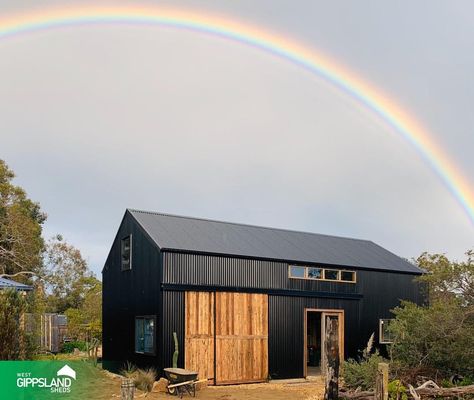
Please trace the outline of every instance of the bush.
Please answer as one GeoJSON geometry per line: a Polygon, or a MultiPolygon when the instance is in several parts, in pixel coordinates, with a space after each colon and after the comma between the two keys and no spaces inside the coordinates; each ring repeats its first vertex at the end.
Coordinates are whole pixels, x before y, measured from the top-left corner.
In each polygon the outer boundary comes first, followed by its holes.
{"type": "Polygon", "coordinates": [[[363,355],[359,360],[349,359],[343,363],[342,376],[343,376],[345,385],[350,388],[354,388],[360,387],[364,390],[369,390],[374,388],[377,374],[377,368],[379,363],[387,362],[387,360],[382,357],[377,350],[373,354],[363,355]]]}
{"type": "Polygon", "coordinates": [[[139,389],[145,392],[151,392],[156,376],[156,371],[153,367],[145,369],[138,369],[136,372],[136,376],[134,380],[135,386],[139,389]]]}
{"type": "Polygon", "coordinates": [[[450,379],[443,379],[441,382],[441,387],[444,387],[449,388],[454,387],[465,386],[474,385],[474,378],[468,377],[461,377],[463,378],[459,381],[455,381],[455,383],[450,379]]]}
{"type": "Polygon", "coordinates": [[[157,373],[155,369],[151,367],[146,369],[138,369],[131,363],[127,361],[123,368],[120,370],[120,374],[129,379],[133,379],[135,387],[145,392],[151,392],[154,383],[156,378],[157,373]]]}
{"type": "Polygon", "coordinates": [[[389,400],[408,400],[407,389],[401,382],[400,380],[394,380],[390,382],[389,381],[388,390],[389,396],[389,400]]]}
{"type": "Polygon", "coordinates": [[[72,353],[76,347],[78,349],[81,351],[87,351],[87,343],[83,341],[73,341],[71,342],[67,342],[63,344],[61,352],[64,353],[72,353]]]}
{"type": "Polygon", "coordinates": [[[412,303],[404,302],[401,307],[397,307],[394,311],[396,318],[390,323],[390,328],[395,338],[394,342],[390,347],[390,352],[394,365],[398,369],[397,376],[402,376],[422,375],[434,378],[448,378],[453,375],[457,374],[469,377],[474,376],[474,347],[471,340],[474,336],[474,314],[466,307],[459,303],[458,299],[445,299],[441,301],[434,301],[430,307],[421,307],[412,303]]]}
{"type": "Polygon", "coordinates": [[[359,387],[364,390],[373,389],[375,386],[378,364],[383,362],[388,363],[379,353],[377,349],[372,353],[374,341],[374,334],[373,332],[368,341],[366,348],[361,352],[361,356],[357,359],[350,359],[344,362],[342,366],[342,375],[346,386],[354,389],[359,387]]]}

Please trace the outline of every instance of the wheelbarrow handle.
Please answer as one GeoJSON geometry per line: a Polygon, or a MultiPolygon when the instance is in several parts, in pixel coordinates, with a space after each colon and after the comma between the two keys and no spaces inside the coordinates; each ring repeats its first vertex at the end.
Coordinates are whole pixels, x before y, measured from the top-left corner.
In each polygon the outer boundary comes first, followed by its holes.
{"type": "Polygon", "coordinates": [[[193,384],[193,385],[199,382],[200,381],[195,380],[191,380],[189,381],[182,382],[180,383],[173,384],[166,386],[169,388],[175,388],[180,386],[193,384]]]}

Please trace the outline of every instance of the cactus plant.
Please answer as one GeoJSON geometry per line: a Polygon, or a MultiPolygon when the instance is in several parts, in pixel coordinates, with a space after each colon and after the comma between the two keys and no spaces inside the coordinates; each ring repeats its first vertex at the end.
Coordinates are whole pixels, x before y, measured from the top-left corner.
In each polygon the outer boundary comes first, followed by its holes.
{"type": "Polygon", "coordinates": [[[177,334],[176,332],[173,332],[174,343],[175,345],[175,350],[173,354],[173,368],[177,368],[177,365],[179,353],[178,343],[177,334]]]}

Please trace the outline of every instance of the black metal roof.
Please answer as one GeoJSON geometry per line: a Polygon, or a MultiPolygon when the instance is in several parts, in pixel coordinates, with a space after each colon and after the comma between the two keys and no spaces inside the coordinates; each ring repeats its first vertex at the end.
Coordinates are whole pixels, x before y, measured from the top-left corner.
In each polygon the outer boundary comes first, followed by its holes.
{"type": "Polygon", "coordinates": [[[330,265],[405,272],[419,274],[423,273],[419,268],[371,241],[280,229],[204,219],[128,209],[132,215],[162,250],[173,250],[250,257],[266,259],[291,261],[301,263],[318,263],[330,265]]]}

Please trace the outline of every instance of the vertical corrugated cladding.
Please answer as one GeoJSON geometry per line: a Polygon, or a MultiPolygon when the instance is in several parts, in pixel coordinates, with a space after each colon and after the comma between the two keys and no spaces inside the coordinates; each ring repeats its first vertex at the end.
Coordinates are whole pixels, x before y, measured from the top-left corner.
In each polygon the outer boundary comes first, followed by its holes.
{"type": "MultiPolygon", "coordinates": [[[[376,344],[379,340],[379,331],[378,327],[379,319],[389,318],[393,318],[393,314],[391,310],[400,305],[401,300],[410,301],[420,305],[424,302],[422,286],[418,279],[419,275],[378,271],[373,271],[365,270],[358,273],[358,280],[363,298],[360,305],[361,325],[361,329],[358,335],[366,341],[372,333],[375,333],[376,344]]],[[[359,348],[363,347],[363,343],[360,343],[359,348]]]]}
{"type": "Polygon", "coordinates": [[[331,309],[344,310],[345,343],[345,355],[354,356],[353,352],[356,338],[354,334],[359,328],[359,300],[310,298],[306,297],[280,296],[269,295],[269,374],[273,379],[294,378],[303,377],[304,371],[304,314],[306,308],[321,309],[331,309]]]}
{"type": "Polygon", "coordinates": [[[177,332],[179,350],[178,367],[184,368],[184,354],[185,348],[184,344],[185,326],[185,310],[184,306],[185,300],[184,291],[163,291],[162,302],[162,313],[163,317],[162,336],[163,334],[161,350],[162,348],[162,368],[172,367],[172,359],[175,347],[173,336],[173,332],[177,332]]]}
{"type": "MultiPolygon", "coordinates": [[[[269,373],[274,378],[303,377],[304,331],[304,308],[344,310],[345,341],[344,348],[346,357],[355,357],[360,349],[364,348],[370,335],[375,331],[378,345],[378,329],[379,319],[392,317],[390,310],[399,305],[401,299],[420,303],[419,284],[413,281],[415,275],[393,272],[357,269],[357,283],[349,283],[294,279],[288,278],[288,262],[263,260],[239,257],[184,253],[165,251],[163,255],[163,285],[169,284],[168,290],[199,290],[199,286],[203,286],[202,290],[236,290],[244,292],[254,290],[269,294],[269,373]]],[[[163,330],[163,341],[164,363],[170,365],[173,351],[172,336],[173,328],[178,332],[180,343],[180,365],[183,365],[184,317],[184,292],[165,290],[163,294],[163,311],[164,315],[163,330]]]]}
{"type": "Polygon", "coordinates": [[[279,284],[275,281],[280,277],[280,271],[283,264],[276,262],[230,257],[164,252],[164,283],[199,285],[255,287],[274,287],[279,284]]]}
{"type": "Polygon", "coordinates": [[[120,369],[127,360],[139,366],[158,366],[160,362],[160,350],[158,347],[155,355],[136,354],[135,349],[135,316],[155,315],[159,321],[160,306],[160,253],[158,249],[132,216],[127,212],[122,221],[103,270],[103,352],[104,366],[109,369],[114,370],[120,369]],[[130,270],[122,271],[121,266],[121,240],[128,235],[132,235],[132,266],[130,270]]]}
{"type": "Polygon", "coordinates": [[[163,283],[168,284],[214,286],[267,289],[283,289],[330,292],[339,293],[358,293],[357,284],[347,283],[337,283],[325,281],[294,279],[288,279],[288,262],[272,261],[238,257],[184,253],[164,251],[163,256],[163,283]]]}

